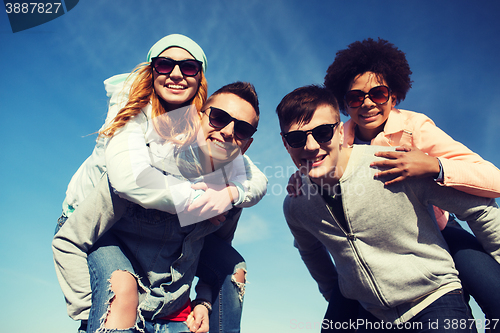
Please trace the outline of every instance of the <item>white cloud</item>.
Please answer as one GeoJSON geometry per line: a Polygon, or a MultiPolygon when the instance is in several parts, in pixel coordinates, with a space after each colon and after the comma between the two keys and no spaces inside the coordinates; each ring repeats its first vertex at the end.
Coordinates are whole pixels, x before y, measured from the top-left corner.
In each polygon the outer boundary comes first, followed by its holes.
{"type": "Polygon", "coordinates": [[[259,241],[265,239],[269,237],[269,230],[268,225],[269,221],[262,219],[259,215],[246,211],[244,211],[238,225],[233,243],[234,246],[259,241]]]}

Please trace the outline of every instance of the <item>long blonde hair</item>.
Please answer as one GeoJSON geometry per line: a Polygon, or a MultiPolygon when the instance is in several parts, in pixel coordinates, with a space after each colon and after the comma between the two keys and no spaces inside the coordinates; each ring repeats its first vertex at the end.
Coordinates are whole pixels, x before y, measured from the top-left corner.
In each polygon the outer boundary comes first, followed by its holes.
{"type": "Polygon", "coordinates": [[[208,93],[208,85],[203,72],[204,71],[200,71],[200,81],[197,93],[192,100],[185,116],[181,118],[181,121],[174,124],[172,120],[168,115],[160,99],[154,90],[153,79],[153,68],[151,63],[141,63],[132,71],[131,75],[135,74],[137,75],[132,84],[130,90],[128,102],[118,113],[111,124],[98,133],[106,137],[111,137],[129,121],[133,117],[139,114],[144,107],[151,101],[152,107],[152,115],[154,127],[160,136],[169,142],[180,145],[188,144],[196,138],[196,134],[199,127],[199,113],[204,103],[206,102],[208,93]],[[180,134],[184,134],[182,138],[176,138],[180,134]]]}

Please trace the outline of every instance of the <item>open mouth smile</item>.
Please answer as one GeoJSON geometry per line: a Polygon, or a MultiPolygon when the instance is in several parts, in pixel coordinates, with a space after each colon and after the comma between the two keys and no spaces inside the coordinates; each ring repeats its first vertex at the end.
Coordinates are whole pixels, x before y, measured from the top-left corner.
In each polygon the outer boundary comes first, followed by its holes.
{"type": "Polygon", "coordinates": [[[359,117],[365,119],[373,118],[379,115],[381,113],[379,112],[370,112],[372,113],[363,114],[359,114],[359,117]]]}
{"type": "Polygon", "coordinates": [[[314,158],[303,159],[302,161],[303,165],[305,165],[309,167],[316,167],[320,165],[322,163],[326,156],[325,155],[321,155],[314,158]]]}
{"type": "Polygon", "coordinates": [[[186,89],[186,87],[182,85],[174,84],[169,84],[165,86],[169,89],[182,90],[186,89]]]}

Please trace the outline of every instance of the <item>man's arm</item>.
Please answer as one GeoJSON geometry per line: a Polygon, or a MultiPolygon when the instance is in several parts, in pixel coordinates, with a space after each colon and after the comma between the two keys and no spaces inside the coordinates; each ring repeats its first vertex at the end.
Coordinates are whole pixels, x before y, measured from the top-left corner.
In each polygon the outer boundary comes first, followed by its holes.
{"type": "Polygon", "coordinates": [[[297,198],[286,197],[284,204],[284,215],[294,239],[294,246],[298,249],[302,259],[314,280],[318,283],[319,290],[325,298],[328,301],[335,284],[338,284],[338,278],[335,266],[327,249],[319,240],[302,226],[302,223],[295,218],[292,206],[293,206],[292,200],[297,200],[297,198]]]}
{"type": "Polygon", "coordinates": [[[87,262],[87,252],[99,238],[103,234],[110,229],[115,222],[123,215],[127,206],[126,201],[113,194],[109,184],[106,172],[95,188],[71,215],[54,237],[52,244],[56,273],[62,290],[66,298],[68,313],[75,320],[87,319],[91,303],[91,294],[90,279],[87,262]]]}
{"type": "Polygon", "coordinates": [[[471,229],[485,250],[487,252],[494,257],[496,261],[500,263],[500,210],[494,199],[479,197],[447,187],[439,186],[431,179],[423,179],[419,181],[411,181],[414,188],[420,187],[424,196],[423,200],[424,204],[431,204],[438,207],[455,214],[459,219],[468,223],[471,229]]]}

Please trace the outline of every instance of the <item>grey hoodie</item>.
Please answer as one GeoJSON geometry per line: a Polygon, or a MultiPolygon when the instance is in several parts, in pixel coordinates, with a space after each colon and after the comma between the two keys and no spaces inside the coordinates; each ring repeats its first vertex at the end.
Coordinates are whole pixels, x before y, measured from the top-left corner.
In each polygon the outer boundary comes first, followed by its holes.
{"type": "Polygon", "coordinates": [[[346,170],[339,181],[343,208],[347,224],[347,230],[338,223],[315,185],[307,177],[303,177],[303,195],[295,198],[287,197],[284,202],[284,214],[293,235],[301,256],[324,296],[328,298],[333,283],[337,283],[337,274],[340,288],[345,297],[358,300],[362,306],[380,319],[396,323],[407,321],[430,302],[428,296],[433,300],[451,290],[460,288],[460,281],[452,259],[447,250],[447,246],[436,223],[431,204],[456,214],[459,219],[467,222],[487,252],[500,262],[500,211],[494,199],[482,198],[439,185],[430,178],[410,179],[385,187],[382,179],[375,179],[374,175],[377,170],[369,167],[370,162],[381,159],[374,156],[374,152],[395,149],[388,147],[354,145],[346,170]],[[332,263],[328,251],[332,256],[336,265],[332,263]]]}

